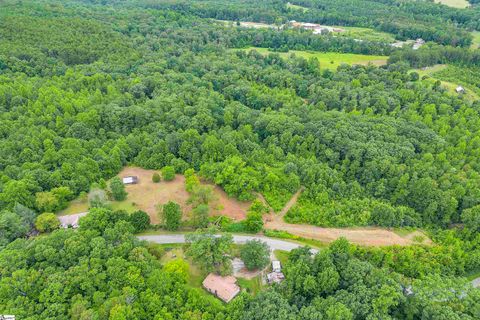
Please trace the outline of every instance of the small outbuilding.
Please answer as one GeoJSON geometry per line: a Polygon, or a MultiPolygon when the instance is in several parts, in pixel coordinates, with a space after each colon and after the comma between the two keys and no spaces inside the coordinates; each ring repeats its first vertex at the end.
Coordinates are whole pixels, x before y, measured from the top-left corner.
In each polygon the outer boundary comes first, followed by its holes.
{"type": "Polygon", "coordinates": [[[459,86],[456,87],[455,92],[461,94],[459,93],[464,93],[466,92],[465,88],[459,85],[459,86]]]}
{"type": "Polygon", "coordinates": [[[124,185],[125,184],[137,184],[138,182],[138,177],[136,176],[127,176],[122,179],[124,185]]]}
{"type": "Polygon", "coordinates": [[[280,261],[276,260],[273,260],[272,263],[272,272],[267,274],[266,279],[267,277],[267,281],[269,284],[278,283],[282,282],[285,278],[284,274],[281,271],[281,265],[280,261]]]}
{"type": "Polygon", "coordinates": [[[227,303],[231,301],[240,291],[240,287],[236,283],[237,279],[232,276],[227,276],[223,277],[215,274],[211,272],[204,280],[202,284],[205,289],[223,301],[227,303]]]}
{"type": "Polygon", "coordinates": [[[281,272],[281,265],[280,261],[276,260],[273,260],[272,263],[272,271],[275,272],[281,272]]]}
{"type": "Polygon", "coordinates": [[[281,272],[272,272],[267,274],[267,281],[269,284],[278,283],[282,282],[285,278],[284,274],[281,272]]]}
{"type": "Polygon", "coordinates": [[[70,228],[68,227],[77,228],[79,227],[79,219],[84,216],[87,215],[88,212],[83,212],[83,213],[68,215],[62,216],[58,216],[58,220],[60,221],[60,227],[65,228],[70,228]]]}

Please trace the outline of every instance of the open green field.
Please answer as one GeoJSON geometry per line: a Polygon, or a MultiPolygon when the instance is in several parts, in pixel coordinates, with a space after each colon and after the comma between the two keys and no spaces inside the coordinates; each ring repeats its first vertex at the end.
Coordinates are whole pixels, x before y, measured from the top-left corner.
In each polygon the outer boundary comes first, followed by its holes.
{"type": "Polygon", "coordinates": [[[246,290],[249,293],[255,295],[259,292],[260,292],[263,287],[261,276],[256,276],[255,278],[249,279],[241,278],[237,278],[237,283],[241,288],[246,290]]]}
{"type": "Polygon", "coordinates": [[[466,8],[470,6],[469,2],[466,0],[437,0],[434,2],[439,3],[455,8],[466,8]]]}
{"type": "MultiPolygon", "coordinates": [[[[366,55],[345,53],[327,52],[327,53],[308,51],[298,51],[292,50],[288,52],[277,52],[282,57],[287,58],[293,55],[307,59],[312,58],[317,58],[320,63],[320,68],[323,69],[335,70],[342,64],[348,64],[353,65],[355,64],[366,65],[370,63],[376,65],[384,65],[387,61],[387,56],[366,55]]],[[[250,47],[245,49],[239,49],[247,51],[255,50],[260,53],[266,55],[272,53],[277,53],[265,48],[250,47]]]]}
{"type": "Polygon", "coordinates": [[[473,39],[472,43],[471,48],[476,49],[480,48],[480,31],[473,31],[472,33],[473,39]]]}
{"type": "Polygon", "coordinates": [[[477,88],[475,84],[471,83],[468,80],[475,78],[468,73],[472,72],[467,69],[462,71],[461,68],[453,66],[447,65],[437,65],[430,67],[421,69],[417,69],[413,70],[419,74],[420,78],[427,76],[428,78],[422,81],[434,82],[440,79],[442,87],[446,89],[449,94],[458,95],[455,90],[459,86],[457,85],[462,85],[466,90],[464,97],[468,100],[475,101],[480,99],[479,93],[480,89],[477,88]]]}
{"type": "Polygon", "coordinates": [[[274,250],[274,254],[278,261],[279,260],[281,262],[282,266],[284,266],[288,260],[289,256],[289,252],[288,251],[280,250],[274,250]]]}
{"type": "Polygon", "coordinates": [[[348,37],[351,38],[364,40],[378,42],[391,43],[395,42],[395,37],[391,34],[384,32],[378,31],[370,28],[354,27],[350,27],[338,26],[338,28],[346,29],[346,32],[339,33],[335,33],[336,36],[348,37]]]}
{"type": "MultiPolygon", "coordinates": [[[[89,207],[88,200],[86,194],[70,202],[69,206],[65,209],[59,212],[59,215],[65,215],[76,214],[88,211],[89,207]]],[[[133,211],[139,210],[135,204],[127,198],[126,200],[122,201],[111,201],[110,204],[111,208],[116,211],[120,210],[124,210],[130,213],[135,212],[133,211]]]]}

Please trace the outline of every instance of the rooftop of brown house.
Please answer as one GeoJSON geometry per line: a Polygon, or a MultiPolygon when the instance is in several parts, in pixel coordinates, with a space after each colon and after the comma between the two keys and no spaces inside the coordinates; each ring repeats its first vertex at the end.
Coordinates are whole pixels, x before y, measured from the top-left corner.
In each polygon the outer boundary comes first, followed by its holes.
{"type": "Polygon", "coordinates": [[[232,276],[226,276],[224,277],[211,273],[203,280],[203,285],[205,289],[216,296],[220,299],[227,303],[231,301],[240,291],[240,287],[236,283],[236,278],[232,276]]]}

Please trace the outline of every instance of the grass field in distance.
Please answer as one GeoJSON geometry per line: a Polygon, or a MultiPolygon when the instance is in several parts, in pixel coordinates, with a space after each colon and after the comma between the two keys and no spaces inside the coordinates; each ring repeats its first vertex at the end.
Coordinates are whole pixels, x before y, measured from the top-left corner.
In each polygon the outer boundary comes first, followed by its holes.
{"type": "MultiPolygon", "coordinates": [[[[315,57],[319,60],[321,69],[325,69],[336,70],[339,65],[343,64],[360,64],[365,65],[369,63],[377,65],[385,65],[388,58],[387,56],[366,55],[345,53],[327,52],[327,53],[307,51],[299,51],[291,50],[288,52],[277,52],[282,57],[287,58],[294,54],[298,57],[302,57],[306,59],[313,57],[315,57]]],[[[262,54],[277,53],[265,48],[250,47],[246,49],[240,49],[247,51],[255,50],[262,54]]]]}

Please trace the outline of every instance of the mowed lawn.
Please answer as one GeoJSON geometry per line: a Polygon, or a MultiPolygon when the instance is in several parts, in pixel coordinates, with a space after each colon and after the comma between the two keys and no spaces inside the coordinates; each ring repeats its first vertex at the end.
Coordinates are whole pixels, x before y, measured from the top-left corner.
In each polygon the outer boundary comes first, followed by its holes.
{"type": "Polygon", "coordinates": [[[302,51],[298,51],[292,50],[288,52],[274,52],[264,48],[251,47],[243,50],[248,51],[254,50],[262,54],[277,53],[282,57],[287,58],[293,55],[307,59],[314,57],[319,60],[321,69],[326,69],[335,70],[342,64],[346,64],[353,65],[357,64],[362,65],[366,65],[370,63],[376,65],[382,65],[386,64],[388,57],[386,56],[368,55],[344,53],[329,52],[323,53],[324,52],[302,51]]]}

